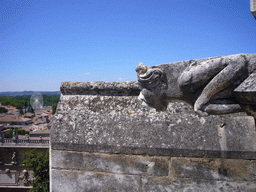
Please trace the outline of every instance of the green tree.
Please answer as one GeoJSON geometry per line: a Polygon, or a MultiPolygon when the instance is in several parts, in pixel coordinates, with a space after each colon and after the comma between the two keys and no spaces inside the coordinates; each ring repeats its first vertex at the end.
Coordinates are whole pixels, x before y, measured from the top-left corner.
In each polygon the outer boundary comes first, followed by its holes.
{"type": "Polygon", "coordinates": [[[52,114],[55,114],[57,106],[55,103],[52,107],[52,114]]]}
{"type": "Polygon", "coordinates": [[[17,103],[15,107],[18,109],[22,110],[23,108],[23,104],[19,103],[18,104],[17,103]]]}
{"type": "MultiPolygon", "coordinates": [[[[4,133],[4,137],[7,138],[12,138],[13,136],[13,129],[10,129],[10,130],[4,133]]],[[[19,135],[23,135],[28,134],[28,132],[22,129],[15,129],[15,130],[18,134],[19,135]]]]}
{"type": "Polygon", "coordinates": [[[24,105],[25,113],[28,111],[26,111],[28,107],[28,102],[26,100],[24,105]]]}
{"type": "Polygon", "coordinates": [[[2,107],[0,107],[0,113],[7,113],[8,111],[6,108],[2,107]]]}
{"type": "Polygon", "coordinates": [[[4,133],[4,137],[7,138],[12,138],[13,136],[13,130],[12,129],[4,133]]]}
{"type": "Polygon", "coordinates": [[[16,130],[19,136],[20,135],[24,135],[28,134],[28,132],[22,129],[18,129],[16,130]]]}
{"type": "Polygon", "coordinates": [[[36,152],[36,149],[34,149],[23,153],[25,154],[24,155],[25,159],[23,162],[28,169],[32,169],[34,173],[35,180],[33,184],[33,188],[28,191],[32,192],[48,192],[49,190],[49,150],[46,151],[46,155],[42,152],[36,152]]]}
{"type": "MultiPolygon", "coordinates": [[[[6,105],[10,105],[15,107],[19,109],[23,109],[24,106],[25,108],[25,109],[30,106],[30,97],[32,96],[14,96],[16,97],[8,96],[0,96],[0,103],[2,103],[6,105]]],[[[52,95],[54,96],[47,95],[43,95],[44,106],[50,106],[57,105],[60,97],[59,95],[52,95]]]]}

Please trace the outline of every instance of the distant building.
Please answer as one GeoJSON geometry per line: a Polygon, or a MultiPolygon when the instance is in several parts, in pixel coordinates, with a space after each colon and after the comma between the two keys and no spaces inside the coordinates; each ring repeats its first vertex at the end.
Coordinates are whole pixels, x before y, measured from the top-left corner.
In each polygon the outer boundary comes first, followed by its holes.
{"type": "Polygon", "coordinates": [[[32,123],[31,119],[27,118],[24,118],[20,117],[20,118],[16,116],[3,116],[5,117],[0,117],[0,124],[4,124],[5,126],[9,125],[8,126],[12,124],[17,125],[28,125],[32,123]]]}
{"type": "Polygon", "coordinates": [[[4,138],[3,132],[1,133],[0,142],[0,191],[23,192],[27,191],[32,188],[32,184],[35,179],[34,175],[32,170],[28,170],[22,163],[24,159],[24,152],[34,149],[38,152],[45,152],[49,147],[49,131],[48,134],[45,132],[37,135],[38,137],[29,138],[29,135],[20,135],[14,139],[10,139],[4,138]],[[42,137],[42,135],[45,136],[47,137],[42,137]]]}
{"type": "Polygon", "coordinates": [[[50,130],[36,130],[38,131],[33,131],[29,133],[30,138],[33,139],[39,139],[41,136],[42,139],[49,140],[50,134],[50,130]]]}
{"type": "Polygon", "coordinates": [[[0,146],[0,154],[1,152],[0,161],[0,191],[20,192],[24,192],[27,191],[32,188],[32,184],[35,179],[34,174],[32,170],[27,170],[27,168],[22,165],[22,161],[24,160],[24,155],[23,157],[24,152],[34,149],[36,149],[38,153],[39,152],[43,152],[45,153],[49,146],[49,144],[47,145],[40,145],[36,146],[32,144],[29,146],[12,146],[4,145],[0,146]]]}
{"type": "Polygon", "coordinates": [[[26,113],[25,113],[24,117],[27,118],[31,118],[35,117],[35,114],[33,113],[28,112],[26,113]]]}

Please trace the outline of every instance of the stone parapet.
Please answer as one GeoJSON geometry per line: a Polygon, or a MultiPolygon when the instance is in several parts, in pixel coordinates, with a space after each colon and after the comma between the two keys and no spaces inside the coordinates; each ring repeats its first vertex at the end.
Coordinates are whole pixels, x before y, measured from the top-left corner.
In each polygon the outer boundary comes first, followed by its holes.
{"type": "Polygon", "coordinates": [[[140,90],[136,82],[119,82],[73,83],[69,82],[61,85],[61,97],[56,111],[55,118],[51,131],[50,150],[51,191],[159,191],[176,191],[188,189],[195,191],[237,191],[256,190],[255,170],[256,148],[256,135],[254,118],[243,113],[238,113],[226,115],[212,115],[205,117],[198,116],[189,105],[182,103],[170,103],[165,112],[158,112],[154,109],[143,105],[137,96],[140,90]]]}
{"type": "Polygon", "coordinates": [[[195,113],[191,107],[182,103],[171,103],[166,112],[156,112],[154,109],[143,106],[136,96],[107,96],[85,95],[62,95],[58,106],[53,129],[51,131],[51,145],[52,149],[63,150],[110,153],[158,155],[201,157],[220,157],[224,155],[229,158],[233,158],[256,159],[255,153],[256,147],[256,136],[254,118],[242,113],[227,115],[213,115],[206,117],[200,117],[195,113]]]}
{"type": "Polygon", "coordinates": [[[139,95],[140,89],[138,84],[136,81],[116,82],[106,82],[100,81],[98,82],[63,82],[61,85],[60,89],[62,94],[65,95],[103,95],[122,96],[130,96],[139,95]]]}

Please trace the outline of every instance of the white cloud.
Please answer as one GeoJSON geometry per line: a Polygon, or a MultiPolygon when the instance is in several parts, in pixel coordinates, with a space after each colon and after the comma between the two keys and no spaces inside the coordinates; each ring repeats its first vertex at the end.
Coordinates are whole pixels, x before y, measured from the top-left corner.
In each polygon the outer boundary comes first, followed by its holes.
{"type": "Polygon", "coordinates": [[[91,73],[89,72],[87,72],[85,73],[82,74],[88,75],[91,73]]]}

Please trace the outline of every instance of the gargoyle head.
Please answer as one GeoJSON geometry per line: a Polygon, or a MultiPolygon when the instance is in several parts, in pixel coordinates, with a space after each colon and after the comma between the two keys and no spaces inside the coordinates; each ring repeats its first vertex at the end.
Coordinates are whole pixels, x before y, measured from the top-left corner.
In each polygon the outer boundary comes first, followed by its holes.
{"type": "Polygon", "coordinates": [[[145,102],[148,106],[153,107],[158,111],[162,111],[166,110],[168,103],[166,99],[166,95],[167,83],[166,76],[162,69],[158,67],[148,67],[142,63],[140,63],[136,68],[137,75],[138,81],[141,87],[142,87],[142,91],[140,92],[139,99],[145,102]]]}

